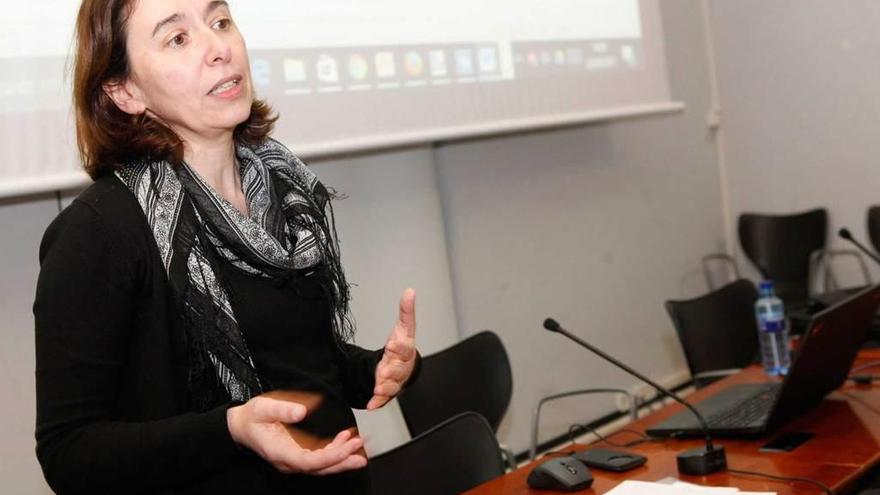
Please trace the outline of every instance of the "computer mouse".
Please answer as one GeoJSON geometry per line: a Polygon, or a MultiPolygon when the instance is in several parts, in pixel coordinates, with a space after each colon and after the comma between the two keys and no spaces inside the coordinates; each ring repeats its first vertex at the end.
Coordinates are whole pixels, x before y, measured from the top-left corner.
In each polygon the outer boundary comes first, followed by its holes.
{"type": "Polygon", "coordinates": [[[527,482],[530,487],[537,489],[568,492],[581,490],[589,488],[593,482],[593,477],[590,471],[583,463],[572,457],[567,456],[554,458],[544,462],[533,469],[527,478],[527,482]]]}

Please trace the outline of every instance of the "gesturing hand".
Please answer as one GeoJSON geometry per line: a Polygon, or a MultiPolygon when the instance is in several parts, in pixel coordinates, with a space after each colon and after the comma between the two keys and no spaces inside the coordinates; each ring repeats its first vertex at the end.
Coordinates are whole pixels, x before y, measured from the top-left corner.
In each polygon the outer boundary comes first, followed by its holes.
{"type": "Polygon", "coordinates": [[[365,457],[359,453],[363,444],[361,439],[353,435],[352,430],[343,430],[330,442],[319,448],[309,449],[300,445],[288,431],[289,425],[301,421],[307,414],[306,407],[298,403],[261,396],[250,399],[247,403],[227,409],[227,423],[231,436],[235,442],[249,448],[283,473],[303,473],[315,475],[325,475],[365,467],[367,462],[365,457]]]}
{"type": "Polygon", "coordinates": [[[415,318],[415,291],[411,289],[405,289],[400,301],[398,320],[394,326],[385,346],[383,356],[376,369],[374,394],[367,406],[368,411],[381,407],[399,393],[413,371],[416,360],[416,352],[414,343],[416,323],[415,318]]]}

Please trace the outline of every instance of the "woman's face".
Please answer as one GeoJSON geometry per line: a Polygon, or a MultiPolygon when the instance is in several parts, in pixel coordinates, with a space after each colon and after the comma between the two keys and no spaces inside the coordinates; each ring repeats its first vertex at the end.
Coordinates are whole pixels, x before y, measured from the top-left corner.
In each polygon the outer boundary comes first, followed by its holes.
{"type": "Polygon", "coordinates": [[[187,142],[226,135],[249,117],[253,98],[248,57],[244,41],[233,21],[226,1],[208,0],[138,0],[129,18],[127,33],[127,47],[131,71],[130,80],[125,83],[126,91],[131,97],[127,108],[120,106],[125,112],[156,114],[187,142]]]}

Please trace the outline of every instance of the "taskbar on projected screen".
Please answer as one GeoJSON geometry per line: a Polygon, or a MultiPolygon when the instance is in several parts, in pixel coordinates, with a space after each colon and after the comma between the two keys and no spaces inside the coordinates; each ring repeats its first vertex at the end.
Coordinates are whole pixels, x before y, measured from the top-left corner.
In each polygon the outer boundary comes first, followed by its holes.
{"type": "Polygon", "coordinates": [[[585,75],[605,72],[637,69],[642,66],[643,54],[642,42],[638,39],[618,39],[614,40],[587,40],[516,42],[508,44],[486,43],[377,47],[343,47],[284,50],[251,50],[252,75],[258,91],[268,89],[288,95],[301,95],[397,89],[409,89],[464,84],[511,81],[516,79],[565,75],[585,75]]]}
{"type": "Polygon", "coordinates": [[[643,65],[644,55],[641,39],[612,39],[608,40],[579,40],[557,41],[515,42],[511,46],[516,78],[526,78],[563,75],[592,74],[613,71],[640,69],[643,65]]]}
{"type": "Polygon", "coordinates": [[[258,90],[268,88],[290,95],[407,88],[503,80],[511,78],[512,72],[505,64],[499,45],[490,43],[463,43],[438,46],[339,47],[290,50],[251,50],[250,55],[253,80],[258,90]]]}
{"type": "MultiPolygon", "coordinates": [[[[297,95],[394,89],[413,89],[560,76],[587,77],[639,69],[644,66],[644,51],[641,39],[613,39],[605,40],[519,41],[511,43],[468,43],[387,47],[320,48],[296,50],[250,50],[252,74],[256,89],[261,93],[297,95]]],[[[69,107],[70,96],[64,77],[65,58],[61,55],[29,58],[0,58],[5,70],[0,73],[0,114],[63,110],[69,107]]]]}

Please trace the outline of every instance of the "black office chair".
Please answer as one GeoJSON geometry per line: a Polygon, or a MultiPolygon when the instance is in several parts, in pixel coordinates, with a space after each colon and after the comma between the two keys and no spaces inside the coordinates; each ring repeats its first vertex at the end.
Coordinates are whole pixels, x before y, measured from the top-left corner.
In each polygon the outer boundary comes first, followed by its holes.
{"type": "Polygon", "coordinates": [[[460,493],[504,474],[505,467],[494,432],[485,418],[475,412],[465,412],[451,418],[422,433],[405,444],[371,459],[368,464],[374,493],[384,495],[409,495],[415,493],[422,495],[451,495],[460,493]]]}
{"type": "Polygon", "coordinates": [[[732,373],[752,363],[756,358],[759,344],[753,306],[759,295],[751,281],[740,279],[717,290],[691,300],[667,301],[665,305],[680,339],[689,368],[697,387],[703,386],[732,373]]]}
{"type": "MultiPolygon", "coordinates": [[[[504,345],[495,333],[486,330],[465,339],[446,349],[423,358],[419,378],[398,397],[400,409],[411,436],[417,436],[445,420],[465,411],[472,411],[480,414],[487,420],[493,432],[497,431],[510,403],[513,385],[511,367],[504,345]]],[[[513,457],[509,450],[505,449],[510,468],[516,467],[513,457]]]]}
{"type": "Polygon", "coordinates": [[[787,310],[796,310],[807,307],[810,281],[810,262],[813,252],[824,249],[826,243],[828,215],[824,207],[797,214],[789,215],[772,215],[748,213],[740,215],[738,223],[739,239],[745,254],[760,272],[763,278],[773,280],[777,294],[784,302],[787,310]]]}
{"type": "Polygon", "coordinates": [[[873,206],[868,209],[867,216],[867,230],[870,241],[875,251],[876,252],[880,252],[880,206],[873,206]]]}

